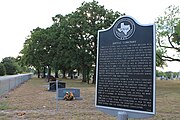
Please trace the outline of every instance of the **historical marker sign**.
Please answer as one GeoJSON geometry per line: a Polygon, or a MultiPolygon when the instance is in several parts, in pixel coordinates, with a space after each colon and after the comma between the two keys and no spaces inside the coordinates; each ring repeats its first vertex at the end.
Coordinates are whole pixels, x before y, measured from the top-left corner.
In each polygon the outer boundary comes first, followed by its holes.
{"type": "Polygon", "coordinates": [[[98,41],[97,52],[98,50],[97,59],[96,94],[96,107],[104,109],[119,111],[123,111],[131,113],[135,113],[154,115],[155,113],[155,52],[155,30],[154,25],[141,25],[136,22],[133,18],[126,16],[116,20],[110,28],[106,30],[102,30],[98,31],[98,41]]]}

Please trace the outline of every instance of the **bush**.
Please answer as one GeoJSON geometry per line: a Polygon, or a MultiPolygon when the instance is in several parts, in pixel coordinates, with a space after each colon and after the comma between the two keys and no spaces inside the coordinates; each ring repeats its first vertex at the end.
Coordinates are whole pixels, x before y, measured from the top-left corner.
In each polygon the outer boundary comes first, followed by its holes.
{"type": "Polygon", "coordinates": [[[4,58],[3,58],[1,63],[4,65],[6,72],[7,75],[13,75],[18,73],[20,69],[18,68],[20,68],[15,58],[13,57],[6,57],[4,58]]]}
{"type": "Polygon", "coordinates": [[[4,76],[6,74],[6,70],[3,64],[1,62],[0,65],[0,76],[4,76]]]}
{"type": "Polygon", "coordinates": [[[12,75],[16,74],[16,66],[11,62],[8,62],[4,63],[4,64],[6,71],[7,76],[8,75],[12,75]]]}

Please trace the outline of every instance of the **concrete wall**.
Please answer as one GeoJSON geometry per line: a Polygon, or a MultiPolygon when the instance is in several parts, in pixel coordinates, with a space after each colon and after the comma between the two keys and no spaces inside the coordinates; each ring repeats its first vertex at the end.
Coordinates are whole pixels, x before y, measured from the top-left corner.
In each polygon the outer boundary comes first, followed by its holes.
{"type": "Polygon", "coordinates": [[[15,88],[26,81],[30,79],[31,79],[32,75],[33,74],[18,74],[20,75],[15,75],[5,76],[1,76],[0,79],[0,96],[1,96],[6,93],[15,88]]]}

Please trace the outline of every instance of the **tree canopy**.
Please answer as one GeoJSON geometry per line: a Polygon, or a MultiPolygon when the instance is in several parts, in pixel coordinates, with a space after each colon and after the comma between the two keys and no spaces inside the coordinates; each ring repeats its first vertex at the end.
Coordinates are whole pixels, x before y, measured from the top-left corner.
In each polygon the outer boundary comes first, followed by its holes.
{"type": "MultiPolygon", "coordinates": [[[[115,12],[112,10],[105,9],[104,6],[99,5],[97,1],[92,2],[85,2],[73,12],[69,14],[65,15],[58,14],[52,17],[53,23],[50,27],[44,29],[38,27],[32,30],[30,35],[25,40],[24,47],[21,51],[21,62],[25,65],[31,66],[35,67],[39,74],[43,70],[45,75],[46,70],[48,67],[48,73],[51,73],[51,67],[55,72],[55,76],[58,77],[58,70],[62,71],[64,78],[66,73],[69,73],[72,78],[74,70],[82,73],[83,77],[83,82],[89,82],[90,73],[93,73],[96,77],[96,64],[97,42],[97,31],[103,29],[110,27],[114,20],[123,15],[125,15],[118,12],[115,12]]],[[[180,29],[179,8],[174,6],[169,6],[165,12],[164,16],[158,17],[157,22],[156,20],[157,31],[156,35],[157,37],[156,66],[163,67],[167,63],[164,61],[180,61],[179,55],[180,49],[179,45],[180,43],[180,29]],[[173,55],[169,54],[169,50],[171,51],[175,51],[173,55]]],[[[95,76],[93,82],[95,84],[95,76]]]]}
{"type": "Polygon", "coordinates": [[[66,72],[73,74],[73,70],[77,70],[83,74],[83,81],[85,82],[89,80],[91,69],[95,74],[95,69],[91,67],[96,64],[97,40],[97,30],[104,29],[110,27],[114,20],[118,17],[122,15],[118,12],[114,12],[110,10],[105,9],[104,6],[99,5],[97,1],[91,2],[83,2],[82,5],[73,12],[64,16],[60,14],[55,15],[57,16],[52,17],[53,25],[48,28],[44,29],[40,28],[39,27],[31,31],[31,35],[27,38],[24,44],[24,47],[21,52],[22,56],[21,57],[22,63],[29,66],[34,66],[38,70],[42,69],[43,67],[47,68],[53,68],[55,71],[59,70],[63,70],[64,76],[66,72]]]}
{"type": "Polygon", "coordinates": [[[158,18],[156,22],[157,30],[157,35],[156,33],[157,39],[157,55],[158,59],[157,59],[160,64],[157,64],[161,66],[166,62],[163,61],[176,61],[180,62],[180,42],[180,12],[179,7],[173,6],[169,6],[165,11],[163,16],[158,17],[158,18]],[[159,59],[161,60],[158,60],[159,59]]]}
{"type": "Polygon", "coordinates": [[[4,76],[6,73],[6,71],[4,66],[1,62],[0,65],[0,76],[4,76]]]}
{"type": "MultiPolygon", "coordinates": [[[[3,58],[1,63],[2,63],[5,69],[4,74],[6,73],[8,75],[15,75],[13,74],[19,73],[20,69],[19,71],[19,66],[16,60],[16,58],[12,57],[6,57],[4,58],[3,58]]],[[[2,69],[3,71],[3,66],[2,69]]]]}

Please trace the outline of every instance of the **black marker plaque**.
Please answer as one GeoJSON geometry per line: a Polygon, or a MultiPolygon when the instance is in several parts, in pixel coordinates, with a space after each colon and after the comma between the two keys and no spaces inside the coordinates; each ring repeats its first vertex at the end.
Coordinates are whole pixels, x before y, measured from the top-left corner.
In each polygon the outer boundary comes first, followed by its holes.
{"type": "Polygon", "coordinates": [[[154,25],[143,26],[136,23],[135,20],[130,17],[123,17],[116,20],[112,27],[106,30],[100,30],[98,33],[98,37],[97,74],[96,107],[104,107],[116,109],[121,109],[129,111],[146,112],[151,114],[155,114],[155,97],[154,99],[155,87],[155,50],[154,29],[154,25]]]}

